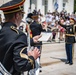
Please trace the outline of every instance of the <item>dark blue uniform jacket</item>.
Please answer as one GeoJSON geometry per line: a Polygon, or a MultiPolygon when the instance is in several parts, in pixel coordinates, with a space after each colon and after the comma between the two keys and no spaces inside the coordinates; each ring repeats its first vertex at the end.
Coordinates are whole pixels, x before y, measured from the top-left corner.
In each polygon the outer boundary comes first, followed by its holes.
{"type": "Polygon", "coordinates": [[[76,25],[67,25],[69,26],[65,25],[59,24],[66,29],[65,40],[66,43],[75,43],[75,38],[76,34],[75,36],[76,30],[76,25]]]}
{"type": "MultiPolygon", "coordinates": [[[[14,75],[19,75],[21,72],[30,70],[30,69],[34,68],[35,65],[34,64],[35,62],[33,57],[31,56],[28,57],[27,54],[27,37],[24,33],[19,30],[16,29],[16,25],[10,22],[5,22],[7,23],[4,23],[1,30],[0,31],[0,61],[8,71],[14,75]]],[[[32,45],[34,45],[33,41],[31,38],[32,45]]]]}

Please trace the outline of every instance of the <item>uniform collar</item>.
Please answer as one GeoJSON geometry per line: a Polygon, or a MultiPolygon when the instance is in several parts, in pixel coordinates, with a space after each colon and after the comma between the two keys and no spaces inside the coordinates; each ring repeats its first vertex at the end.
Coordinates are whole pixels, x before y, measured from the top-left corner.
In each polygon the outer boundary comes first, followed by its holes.
{"type": "Polygon", "coordinates": [[[5,26],[10,27],[8,26],[13,26],[17,27],[17,25],[11,22],[6,22],[3,24],[3,28],[5,26]]]}

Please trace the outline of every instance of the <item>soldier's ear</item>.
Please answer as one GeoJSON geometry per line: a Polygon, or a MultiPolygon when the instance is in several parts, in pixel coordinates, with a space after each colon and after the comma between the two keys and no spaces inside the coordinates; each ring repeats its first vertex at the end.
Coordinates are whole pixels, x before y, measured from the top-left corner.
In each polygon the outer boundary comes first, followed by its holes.
{"type": "Polygon", "coordinates": [[[14,15],[15,19],[17,19],[19,18],[19,13],[15,13],[15,17],[14,15]]]}

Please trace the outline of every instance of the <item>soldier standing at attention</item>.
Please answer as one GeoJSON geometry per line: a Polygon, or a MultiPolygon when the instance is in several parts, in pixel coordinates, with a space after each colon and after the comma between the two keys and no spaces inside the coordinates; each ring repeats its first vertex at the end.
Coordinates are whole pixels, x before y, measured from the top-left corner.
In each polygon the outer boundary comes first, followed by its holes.
{"type": "Polygon", "coordinates": [[[70,19],[70,25],[64,25],[59,22],[60,26],[61,26],[66,29],[65,40],[65,46],[67,58],[67,61],[64,63],[67,64],[72,65],[73,63],[73,54],[74,50],[73,47],[74,49],[75,37],[76,28],[76,24],[74,20],[75,19],[70,19]]]}
{"type": "MultiPolygon", "coordinates": [[[[2,28],[0,31],[0,62],[1,62],[8,72],[9,72],[13,75],[20,75],[22,72],[31,70],[31,69],[35,68],[35,60],[40,56],[40,52],[38,48],[36,46],[32,51],[28,51],[27,53],[27,45],[28,47],[27,42],[27,37],[24,33],[17,29],[17,26],[19,26],[22,19],[24,13],[23,8],[23,3],[24,5],[25,0],[12,0],[6,3],[1,6],[0,5],[0,10],[2,10],[4,14],[5,18],[5,23],[3,23],[2,28]]],[[[31,38],[31,45],[35,45],[36,42],[37,44],[38,38],[41,36],[35,36],[35,38],[34,36],[32,40],[31,38]]]]}

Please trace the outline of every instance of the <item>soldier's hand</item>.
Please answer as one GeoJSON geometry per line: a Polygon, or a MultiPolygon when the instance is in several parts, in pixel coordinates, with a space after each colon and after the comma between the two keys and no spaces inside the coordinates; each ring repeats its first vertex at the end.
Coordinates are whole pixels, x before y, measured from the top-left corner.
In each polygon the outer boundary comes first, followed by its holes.
{"type": "Polygon", "coordinates": [[[35,58],[33,59],[37,59],[40,55],[40,52],[38,48],[36,47],[32,50],[28,51],[28,56],[33,56],[35,58]]]}
{"type": "Polygon", "coordinates": [[[38,36],[34,36],[33,39],[34,43],[40,42],[37,40],[43,35],[36,35],[38,36]]]}

